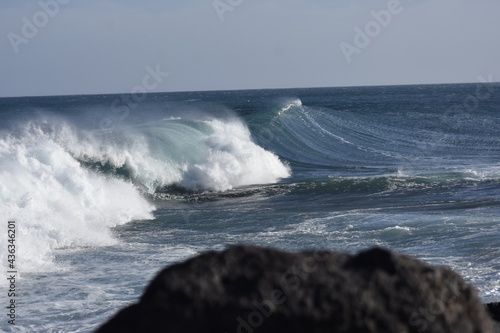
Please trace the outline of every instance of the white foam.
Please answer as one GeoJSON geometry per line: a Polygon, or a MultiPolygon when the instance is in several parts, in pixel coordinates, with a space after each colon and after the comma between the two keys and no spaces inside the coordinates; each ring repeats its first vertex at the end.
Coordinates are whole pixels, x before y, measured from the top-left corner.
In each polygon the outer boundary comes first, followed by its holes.
{"type": "Polygon", "coordinates": [[[281,162],[276,155],[255,144],[251,139],[251,135],[247,127],[239,121],[235,120],[230,121],[212,120],[206,123],[213,129],[212,134],[205,136],[202,141],[208,152],[206,158],[200,163],[187,164],[183,167],[185,173],[181,184],[189,188],[205,189],[222,191],[245,185],[274,183],[281,178],[290,177],[290,168],[281,162]]]}
{"type": "MultiPolygon", "coordinates": [[[[150,219],[153,208],[140,194],[132,184],[125,181],[102,176],[85,169],[58,143],[54,141],[48,133],[31,125],[15,137],[2,134],[0,141],[0,163],[2,167],[0,174],[0,220],[12,219],[16,220],[17,267],[20,272],[27,272],[54,269],[52,251],[56,248],[82,246],[101,246],[114,244],[116,241],[111,234],[110,228],[134,219],[150,219]]],[[[0,251],[0,259],[3,266],[6,262],[5,251],[0,251]]],[[[0,248],[5,249],[5,237],[1,237],[0,248]]]]}
{"type": "MultiPolygon", "coordinates": [[[[84,131],[58,119],[31,121],[8,133],[0,133],[0,217],[3,222],[14,218],[17,224],[18,262],[24,272],[54,269],[52,254],[55,249],[69,247],[113,245],[116,241],[110,231],[112,227],[136,219],[151,219],[154,207],[143,198],[138,188],[152,192],[159,186],[177,183],[189,189],[223,191],[244,185],[270,183],[290,175],[290,169],[277,156],[254,143],[247,127],[238,119],[220,120],[214,119],[190,121],[170,120],[161,123],[109,132],[98,132],[84,131]],[[102,173],[85,168],[81,161],[129,169],[133,182],[121,178],[112,172],[102,173]]],[[[6,265],[5,251],[0,251],[1,265],[6,265]]],[[[0,248],[6,248],[6,238],[1,237],[0,248]]]]}
{"type": "Polygon", "coordinates": [[[134,128],[127,128],[109,135],[98,136],[94,133],[86,133],[85,139],[79,138],[79,145],[73,137],[70,143],[65,143],[72,154],[83,160],[105,161],[117,167],[125,166],[130,170],[135,181],[152,193],[160,186],[178,184],[188,189],[218,191],[224,191],[245,185],[273,183],[290,176],[290,168],[279,159],[274,153],[267,151],[253,142],[248,127],[238,119],[212,119],[199,120],[177,120],[162,121],[134,128]]]}
{"type": "Polygon", "coordinates": [[[298,107],[302,106],[302,101],[298,98],[296,98],[286,102],[284,107],[279,111],[279,114],[281,114],[289,110],[293,107],[298,107]]]}

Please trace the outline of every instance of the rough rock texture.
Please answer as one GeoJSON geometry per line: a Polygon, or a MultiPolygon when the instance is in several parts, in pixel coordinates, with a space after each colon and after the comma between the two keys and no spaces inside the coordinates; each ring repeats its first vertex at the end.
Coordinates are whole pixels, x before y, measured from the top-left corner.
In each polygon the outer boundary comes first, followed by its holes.
{"type": "Polygon", "coordinates": [[[493,323],[473,289],[465,283],[459,275],[445,268],[433,268],[415,259],[377,248],[366,251],[354,256],[343,253],[328,251],[289,253],[272,249],[249,246],[236,246],[222,252],[208,252],[187,261],[164,269],[151,283],[138,303],[122,310],[106,324],[99,329],[97,333],[120,332],[202,332],[206,333],[323,332],[439,333],[494,332],[493,323]]]}

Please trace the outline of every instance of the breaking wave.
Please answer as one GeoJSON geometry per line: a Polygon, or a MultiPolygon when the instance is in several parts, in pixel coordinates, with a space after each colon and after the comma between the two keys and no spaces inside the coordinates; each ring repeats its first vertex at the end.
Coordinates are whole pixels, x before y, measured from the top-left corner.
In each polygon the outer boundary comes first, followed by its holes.
{"type": "Polygon", "coordinates": [[[13,219],[18,223],[18,238],[22,244],[19,251],[25,271],[42,270],[53,261],[53,250],[64,247],[112,245],[116,242],[111,232],[112,227],[137,219],[153,219],[154,205],[144,197],[173,185],[196,191],[225,191],[240,186],[275,182],[290,175],[290,169],[277,156],[254,143],[246,125],[237,118],[223,119],[214,118],[196,119],[173,117],[154,122],[112,130],[83,130],[74,123],[52,117],[41,117],[40,119],[19,123],[15,127],[0,132],[0,162],[2,169],[0,176],[0,205],[2,220],[13,219]]]}

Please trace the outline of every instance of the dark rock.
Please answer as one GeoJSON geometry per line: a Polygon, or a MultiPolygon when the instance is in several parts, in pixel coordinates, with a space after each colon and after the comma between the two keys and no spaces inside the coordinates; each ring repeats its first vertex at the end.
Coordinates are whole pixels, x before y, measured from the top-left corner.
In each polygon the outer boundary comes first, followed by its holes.
{"type": "Polygon", "coordinates": [[[500,322],[500,302],[496,302],[498,303],[489,303],[485,305],[487,310],[495,321],[500,322]]]}
{"type": "Polygon", "coordinates": [[[498,303],[489,303],[485,305],[486,308],[491,317],[494,319],[495,323],[495,325],[496,333],[500,333],[500,302],[496,302],[498,303]]]}
{"type": "Polygon", "coordinates": [[[472,287],[467,285],[459,275],[446,268],[433,268],[415,259],[378,248],[363,252],[355,256],[343,253],[328,251],[308,251],[297,253],[289,253],[272,249],[249,246],[236,246],[222,252],[208,252],[187,261],[164,269],[151,283],[138,303],[122,310],[106,324],[99,329],[97,333],[120,332],[202,332],[206,333],[323,332],[444,333],[469,333],[493,332],[493,323],[472,287]]]}

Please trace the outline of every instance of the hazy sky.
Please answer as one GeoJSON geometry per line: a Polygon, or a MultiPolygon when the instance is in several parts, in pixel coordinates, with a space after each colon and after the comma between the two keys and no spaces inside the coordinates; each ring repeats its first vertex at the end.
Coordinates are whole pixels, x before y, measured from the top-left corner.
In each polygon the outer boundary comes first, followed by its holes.
{"type": "Polygon", "coordinates": [[[161,91],[304,87],[432,83],[478,82],[481,75],[500,82],[500,0],[278,0],[89,0],[1,0],[0,5],[0,96],[54,95],[67,94],[120,93],[136,90],[161,91]]]}

